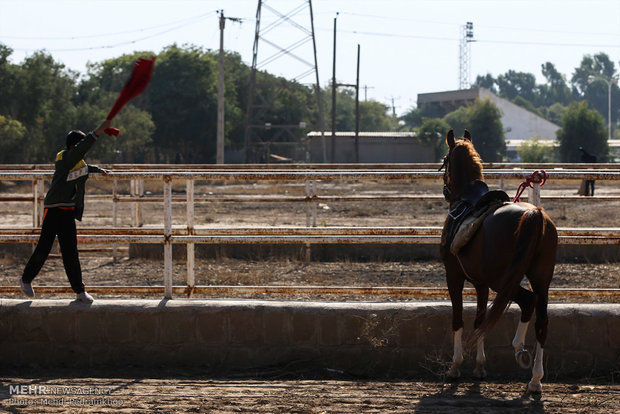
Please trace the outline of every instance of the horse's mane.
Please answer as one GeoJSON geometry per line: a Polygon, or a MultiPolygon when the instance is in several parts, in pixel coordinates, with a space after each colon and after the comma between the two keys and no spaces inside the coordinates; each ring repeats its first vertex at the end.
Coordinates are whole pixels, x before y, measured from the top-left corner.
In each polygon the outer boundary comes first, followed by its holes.
{"type": "Polygon", "coordinates": [[[455,194],[460,194],[465,186],[472,181],[476,180],[484,180],[482,160],[471,141],[463,139],[464,140],[457,140],[455,147],[451,150],[450,171],[450,180],[455,194]]]}

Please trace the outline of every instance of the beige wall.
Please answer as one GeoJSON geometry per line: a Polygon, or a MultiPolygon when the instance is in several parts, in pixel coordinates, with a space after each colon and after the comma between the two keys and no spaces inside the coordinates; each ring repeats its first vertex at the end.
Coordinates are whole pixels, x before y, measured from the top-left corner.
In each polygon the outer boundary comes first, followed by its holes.
{"type": "MultiPolygon", "coordinates": [[[[428,374],[427,366],[439,370],[452,353],[451,310],[449,302],[389,302],[360,303],[229,300],[96,300],[91,306],[68,300],[34,300],[0,299],[0,367],[112,366],[177,367],[182,366],[205,367],[205,373],[224,373],[236,370],[248,372],[265,367],[303,366],[304,372],[326,373],[325,368],[362,376],[405,377],[428,374]]],[[[546,378],[573,376],[592,378],[599,373],[607,375],[620,364],[620,304],[556,304],[549,307],[549,334],[545,355],[546,378]]],[[[511,341],[519,320],[518,308],[514,304],[486,338],[488,373],[529,376],[516,367],[511,341]]],[[[465,303],[466,336],[471,333],[475,309],[473,303],[465,303]]],[[[526,344],[529,349],[534,347],[533,326],[529,328],[526,344]]],[[[463,365],[466,372],[473,369],[471,358],[463,365]]]]}

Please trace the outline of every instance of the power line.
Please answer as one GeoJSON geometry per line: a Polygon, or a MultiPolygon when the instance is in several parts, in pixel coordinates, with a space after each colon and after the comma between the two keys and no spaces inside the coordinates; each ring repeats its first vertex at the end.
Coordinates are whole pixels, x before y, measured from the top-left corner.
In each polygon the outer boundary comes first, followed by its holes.
{"type": "MultiPolygon", "coordinates": [[[[112,44],[95,46],[68,48],[44,49],[50,52],[62,52],[81,51],[103,49],[110,49],[130,44],[138,43],[138,42],[146,40],[168,33],[187,27],[188,25],[197,23],[203,20],[209,15],[217,13],[215,11],[206,15],[201,18],[190,23],[186,20],[179,24],[168,29],[142,37],[112,44]]],[[[14,50],[24,52],[36,50],[40,49],[15,48],[14,50]]]]}
{"type": "MultiPolygon", "coordinates": [[[[567,31],[563,30],[556,30],[537,28],[528,28],[521,26],[520,27],[508,26],[483,25],[477,24],[477,28],[488,28],[506,30],[525,31],[529,32],[552,33],[562,34],[581,35],[610,36],[620,37],[620,33],[588,32],[567,31]]],[[[416,19],[401,17],[374,15],[350,12],[340,12],[340,14],[377,19],[421,23],[425,23],[437,25],[445,25],[460,26],[460,23],[456,23],[443,21],[437,21],[416,19]]]]}
{"type": "MultiPolygon", "coordinates": [[[[547,42],[522,41],[502,40],[493,40],[477,39],[476,43],[515,44],[534,46],[549,46],[572,47],[595,47],[616,48],[620,48],[620,43],[612,44],[575,43],[547,42]]],[[[447,41],[458,41],[458,38],[446,37],[427,36],[377,32],[350,30],[339,30],[339,33],[349,33],[361,35],[387,37],[402,38],[428,40],[447,41]]],[[[318,29],[322,31],[327,31],[332,29],[318,29]]]]}
{"type": "Polygon", "coordinates": [[[158,25],[112,33],[102,34],[101,33],[81,36],[70,36],[58,37],[48,36],[42,37],[20,36],[10,36],[0,35],[1,38],[15,40],[77,40],[109,37],[143,32],[157,29],[173,25],[185,24],[193,20],[197,22],[214,14],[218,11],[214,10],[204,14],[158,25]]]}

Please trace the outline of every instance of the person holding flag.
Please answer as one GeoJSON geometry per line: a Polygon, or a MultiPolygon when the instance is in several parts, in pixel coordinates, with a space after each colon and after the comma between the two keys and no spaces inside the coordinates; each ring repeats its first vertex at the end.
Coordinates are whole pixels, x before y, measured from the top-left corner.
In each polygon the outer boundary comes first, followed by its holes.
{"type": "Polygon", "coordinates": [[[35,296],[31,283],[40,271],[50,252],[54,239],[58,236],[64,267],[72,288],[81,302],[92,303],[94,299],[85,290],[78,253],[75,219],[81,221],[83,212],[85,185],[89,173],[102,173],[107,176],[107,171],[96,166],[88,166],[83,158],[102,132],[110,136],[118,136],[121,130],[111,127],[111,121],[126,104],[145,90],[152,77],[155,57],[138,59],[135,63],[131,75],[106,118],[93,132],[86,134],[78,130],[70,131],[66,138],[66,149],[59,152],[56,157],[55,170],[50,187],[44,201],[44,217],[40,237],[36,247],[25,268],[22,276],[19,281],[24,294],[29,297],[35,296]]]}
{"type": "Polygon", "coordinates": [[[55,170],[49,190],[44,200],[44,213],[41,233],[36,247],[27,264],[20,279],[20,283],[23,293],[30,298],[35,296],[31,283],[40,271],[51,250],[55,237],[58,236],[64,267],[71,286],[78,300],[87,303],[93,303],[93,297],[85,291],[77,246],[77,237],[75,219],[81,221],[84,207],[85,184],[89,173],[100,173],[107,175],[108,171],[93,165],[87,165],[83,158],[87,152],[93,145],[101,133],[110,128],[111,120],[105,120],[98,128],[87,134],[78,130],[71,130],[66,137],[66,148],[56,154],[55,170]]]}

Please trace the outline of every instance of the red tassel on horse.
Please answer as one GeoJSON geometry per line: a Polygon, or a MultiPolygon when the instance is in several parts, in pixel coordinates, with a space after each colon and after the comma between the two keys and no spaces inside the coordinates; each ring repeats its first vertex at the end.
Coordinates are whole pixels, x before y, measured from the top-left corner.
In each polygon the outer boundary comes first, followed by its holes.
{"type": "MultiPolygon", "coordinates": [[[[127,81],[115,103],[106,118],[108,120],[112,120],[128,101],[136,97],[144,91],[149,83],[152,77],[155,59],[155,57],[150,58],[139,58],[134,65],[130,79],[127,81]]],[[[109,135],[119,136],[118,135],[120,131],[110,128],[104,132],[109,135]]]]}

